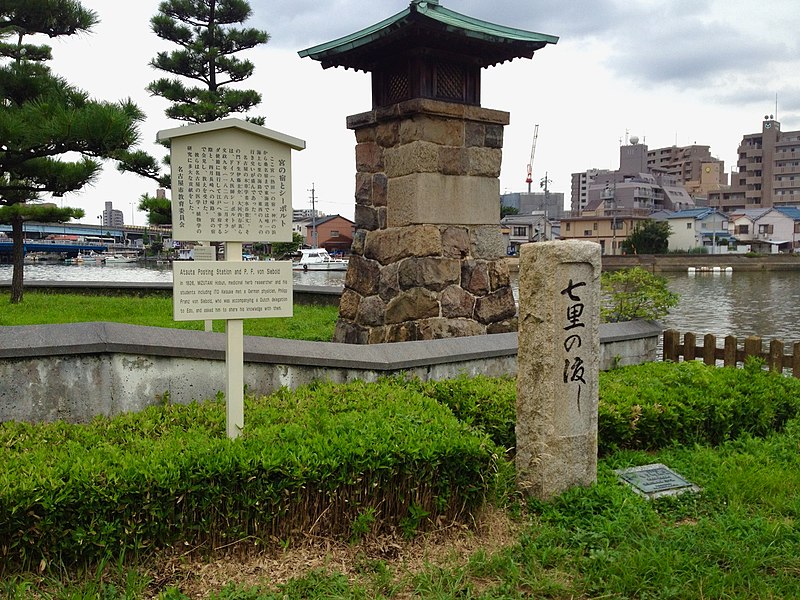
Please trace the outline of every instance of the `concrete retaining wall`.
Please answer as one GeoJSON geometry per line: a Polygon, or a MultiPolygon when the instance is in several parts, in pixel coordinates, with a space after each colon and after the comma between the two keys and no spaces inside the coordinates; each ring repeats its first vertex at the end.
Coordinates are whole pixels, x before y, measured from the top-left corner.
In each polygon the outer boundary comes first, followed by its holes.
{"type": "MultiPolygon", "coordinates": [[[[212,398],[225,387],[224,334],[107,323],[84,323],[3,328],[0,340],[0,420],[85,422],[97,415],[110,415],[139,410],[162,401],[168,392],[170,402],[183,403],[212,398]]],[[[317,380],[344,381],[359,380],[373,381],[381,376],[404,372],[424,380],[453,378],[461,374],[497,376],[516,374],[517,334],[511,333],[470,337],[365,346],[253,337],[245,337],[245,384],[250,392],[267,394],[283,386],[291,388],[317,380]]],[[[656,359],[657,346],[662,327],[653,321],[601,325],[601,365],[603,369],[656,359]]]]}

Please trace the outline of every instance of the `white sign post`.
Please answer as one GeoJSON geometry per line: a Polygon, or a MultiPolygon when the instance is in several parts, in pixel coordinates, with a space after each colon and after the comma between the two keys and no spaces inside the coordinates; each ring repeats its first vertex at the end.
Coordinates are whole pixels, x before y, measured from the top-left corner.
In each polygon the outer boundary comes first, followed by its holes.
{"type": "Polygon", "coordinates": [[[173,262],[173,311],[175,320],[226,319],[226,426],[228,438],[236,439],[244,426],[243,407],[243,318],[292,317],[292,279],[290,262],[242,262],[242,242],[263,241],[292,241],[291,168],[291,150],[305,149],[304,141],[237,119],[224,120],[176,128],[159,132],[158,141],[169,140],[171,153],[173,239],[181,241],[225,242],[225,261],[173,262]]]}

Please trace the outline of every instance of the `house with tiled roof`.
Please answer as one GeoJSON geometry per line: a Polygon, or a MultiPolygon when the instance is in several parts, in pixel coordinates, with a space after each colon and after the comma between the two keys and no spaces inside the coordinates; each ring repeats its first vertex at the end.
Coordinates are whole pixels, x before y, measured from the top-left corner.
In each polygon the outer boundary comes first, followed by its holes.
{"type": "Polygon", "coordinates": [[[670,224],[671,232],[669,239],[669,251],[690,251],[695,248],[706,247],[709,253],[718,253],[721,242],[726,245],[730,237],[728,216],[713,208],[701,207],[672,212],[661,217],[670,224]]]}
{"type": "Polygon", "coordinates": [[[319,218],[305,223],[304,245],[308,247],[318,247],[325,248],[330,254],[350,254],[355,228],[355,222],[337,214],[319,218]]]}
{"type": "Polygon", "coordinates": [[[749,235],[749,241],[754,251],[765,253],[790,252],[800,246],[800,208],[786,206],[762,210],[758,216],[753,222],[753,226],[749,235]]]}

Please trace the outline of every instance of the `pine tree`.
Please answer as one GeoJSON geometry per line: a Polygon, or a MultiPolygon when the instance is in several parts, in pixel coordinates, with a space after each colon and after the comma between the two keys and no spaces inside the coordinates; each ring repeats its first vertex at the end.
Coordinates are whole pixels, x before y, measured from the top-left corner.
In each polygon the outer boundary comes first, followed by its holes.
{"type": "Polygon", "coordinates": [[[84,215],[81,209],[59,207],[41,202],[41,194],[50,192],[57,197],[80,189],[95,178],[101,169],[100,159],[113,157],[132,148],[140,138],[137,127],[144,115],[130,100],[114,103],[96,101],[52,72],[45,63],[51,58],[51,48],[45,45],[26,43],[26,36],[43,34],[52,38],[87,31],[99,21],[95,12],[83,8],[77,0],[5,0],[0,5],[0,175],[0,222],[11,224],[13,245],[11,303],[21,302],[23,293],[23,222],[28,221],[62,222],[84,215]],[[65,153],[76,153],[82,156],[74,161],[64,160],[65,153]]]}
{"type": "MultiPolygon", "coordinates": [[[[231,25],[243,24],[253,13],[247,0],[166,0],[160,4],[158,14],[151,19],[152,30],[159,37],[180,46],[178,50],[158,53],[150,63],[152,67],[172,74],[175,78],[161,78],[151,83],[147,89],[151,94],[163,97],[173,103],[166,110],[166,115],[171,118],[196,123],[218,120],[232,113],[244,113],[261,102],[261,95],[254,90],[241,90],[230,88],[230,84],[241,82],[253,75],[254,67],[252,61],[236,58],[236,54],[268,42],[269,36],[267,32],[251,28],[236,28],[231,25]],[[179,78],[194,80],[201,85],[185,86],[179,78]]],[[[261,126],[264,122],[263,116],[248,119],[261,126]]]]}
{"type": "MultiPolygon", "coordinates": [[[[251,61],[238,58],[236,54],[268,42],[269,33],[252,28],[237,28],[231,26],[244,23],[253,14],[247,0],[166,0],[159,5],[159,12],[151,20],[152,31],[159,37],[177,45],[180,49],[169,52],[159,52],[149,65],[171,74],[174,78],[160,78],[149,85],[146,90],[171,102],[165,113],[170,118],[195,123],[207,122],[221,119],[232,113],[244,113],[261,103],[261,96],[257,91],[233,89],[229,85],[243,81],[253,75],[254,65],[251,61]],[[185,85],[180,78],[196,81],[198,85],[185,85]]],[[[144,194],[140,201],[140,210],[147,210],[150,224],[171,224],[171,210],[164,211],[164,200],[144,194]]],[[[169,175],[154,177],[160,186],[169,187],[169,175]]],[[[145,174],[131,160],[127,160],[126,169],[145,174]]],[[[247,117],[247,120],[259,125],[264,125],[265,117],[247,117]]]]}

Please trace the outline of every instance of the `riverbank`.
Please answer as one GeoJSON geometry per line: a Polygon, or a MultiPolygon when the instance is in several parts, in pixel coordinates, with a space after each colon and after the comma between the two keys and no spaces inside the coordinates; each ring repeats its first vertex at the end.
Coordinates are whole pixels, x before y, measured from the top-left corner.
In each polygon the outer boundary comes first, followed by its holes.
{"type": "MultiPolygon", "coordinates": [[[[667,254],[663,255],[603,255],[602,260],[602,271],[614,271],[628,268],[641,267],[653,273],[666,272],[685,272],[691,267],[696,269],[731,268],[735,271],[800,271],[800,255],[784,254],[751,256],[732,254],[718,254],[714,255],[704,254],[693,255],[685,254],[667,254]]],[[[509,256],[507,260],[511,271],[516,273],[519,269],[519,258],[509,256]]]]}

